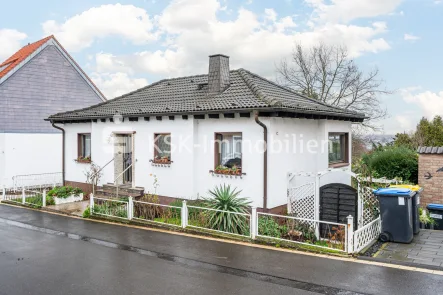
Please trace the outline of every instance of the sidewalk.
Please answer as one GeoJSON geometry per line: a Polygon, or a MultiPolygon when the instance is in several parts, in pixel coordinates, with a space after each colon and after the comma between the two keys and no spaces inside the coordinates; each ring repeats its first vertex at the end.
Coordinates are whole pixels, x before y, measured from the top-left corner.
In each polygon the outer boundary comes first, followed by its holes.
{"type": "Polygon", "coordinates": [[[386,261],[403,263],[427,265],[432,266],[443,267],[443,231],[429,230],[424,230],[422,229],[418,235],[414,236],[412,243],[408,244],[390,243],[374,257],[381,259],[386,259],[386,261]]]}
{"type": "Polygon", "coordinates": [[[173,234],[114,225],[67,217],[4,205],[0,205],[0,219],[11,220],[39,227],[82,236],[138,248],[174,257],[189,259],[206,263],[275,276],[282,278],[338,288],[366,294],[416,294],[418,289],[423,294],[435,294],[435,290],[440,290],[443,277],[435,274],[411,271],[368,264],[312,256],[258,248],[173,234]]]}

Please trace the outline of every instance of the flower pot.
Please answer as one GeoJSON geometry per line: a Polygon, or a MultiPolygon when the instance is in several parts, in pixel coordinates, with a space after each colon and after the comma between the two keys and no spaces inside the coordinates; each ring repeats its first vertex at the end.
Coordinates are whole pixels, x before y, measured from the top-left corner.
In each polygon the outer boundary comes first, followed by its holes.
{"type": "Polygon", "coordinates": [[[76,202],[84,200],[83,199],[83,193],[82,193],[78,195],[72,195],[66,198],[59,198],[55,196],[54,197],[54,201],[55,205],[63,204],[68,203],[76,202]]]}

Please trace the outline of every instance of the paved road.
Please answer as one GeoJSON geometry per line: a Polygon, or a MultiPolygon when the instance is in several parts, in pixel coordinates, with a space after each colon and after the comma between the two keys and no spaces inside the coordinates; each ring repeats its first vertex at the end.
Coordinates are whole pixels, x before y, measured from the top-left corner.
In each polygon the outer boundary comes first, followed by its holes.
{"type": "Polygon", "coordinates": [[[442,294],[443,277],[429,274],[281,252],[219,242],[86,221],[18,208],[0,205],[0,294],[190,294],[370,294],[442,294]]]}

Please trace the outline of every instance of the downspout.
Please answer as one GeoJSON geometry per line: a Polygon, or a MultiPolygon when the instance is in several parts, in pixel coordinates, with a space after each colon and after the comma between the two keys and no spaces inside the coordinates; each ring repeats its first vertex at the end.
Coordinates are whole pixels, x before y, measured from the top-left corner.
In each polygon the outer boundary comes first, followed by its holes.
{"type": "Polygon", "coordinates": [[[53,127],[57,129],[62,131],[62,174],[63,186],[65,186],[65,130],[62,128],[54,125],[56,124],[51,120],[52,121],[50,121],[53,127]]]}
{"type": "Polygon", "coordinates": [[[267,207],[267,161],[267,152],[267,145],[268,147],[267,140],[268,139],[267,132],[267,127],[264,123],[260,121],[258,117],[259,113],[257,111],[255,114],[255,122],[263,128],[264,132],[264,152],[263,157],[264,155],[263,164],[264,162],[263,173],[263,208],[266,213],[267,207]]]}

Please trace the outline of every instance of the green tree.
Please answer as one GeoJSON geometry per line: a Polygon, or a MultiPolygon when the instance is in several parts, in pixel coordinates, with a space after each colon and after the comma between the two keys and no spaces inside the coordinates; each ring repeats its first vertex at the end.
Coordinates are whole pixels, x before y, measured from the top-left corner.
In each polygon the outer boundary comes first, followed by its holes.
{"type": "Polygon", "coordinates": [[[415,131],[412,134],[400,133],[396,135],[394,143],[395,146],[404,146],[410,148],[415,149],[419,146],[443,146],[443,120],[441,116],[437,116],[430,120],[423,117],[418,124],[415,131]]]}

